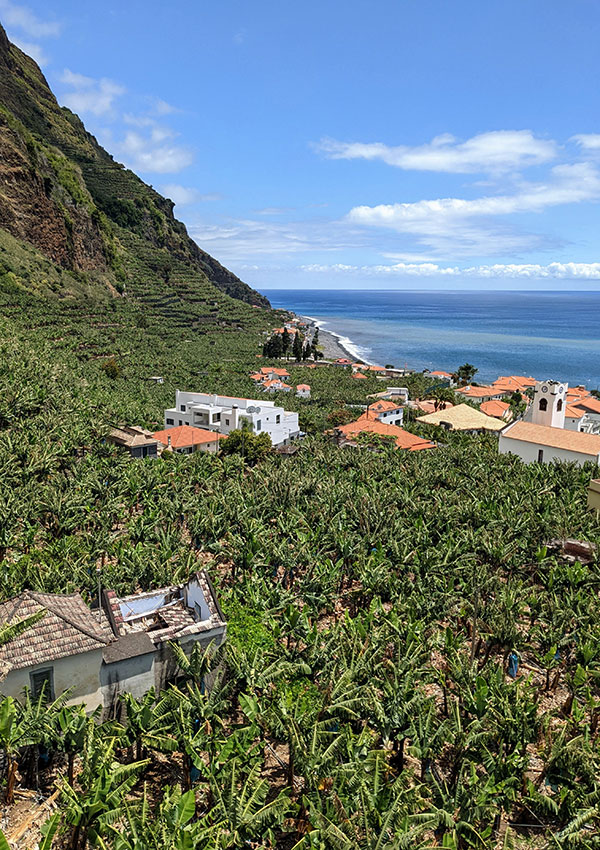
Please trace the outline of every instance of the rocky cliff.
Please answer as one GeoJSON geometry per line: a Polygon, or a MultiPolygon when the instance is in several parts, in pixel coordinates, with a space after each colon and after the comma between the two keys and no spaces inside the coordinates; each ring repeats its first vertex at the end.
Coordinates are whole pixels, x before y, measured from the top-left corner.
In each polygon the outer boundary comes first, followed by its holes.
{"type": "Polygon", "coordinates": [[[85,129],[77,115],[59,106],[37,64],[10,42],[0,24],[0,229],[32,245],[58,267],[82,274],[90,272],[114,292],[126,292],[139,299],[156,299],[158,291],[167,298],[194,300],[197,287],[206,301],[208,284],[237,299],[259,306],[269,306],[268,301],[196,245],[187,233],[185,226],[173,217],[173,204],[112,158],[85,129]]]}

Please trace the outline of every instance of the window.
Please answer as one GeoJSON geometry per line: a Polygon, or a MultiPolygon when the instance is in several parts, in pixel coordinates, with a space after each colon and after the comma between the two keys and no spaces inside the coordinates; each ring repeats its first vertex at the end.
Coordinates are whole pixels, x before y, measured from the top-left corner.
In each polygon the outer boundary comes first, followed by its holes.
{"type": "Polygon", "coordinates": [[[217,413],[215,413],[213,417],[213,422],[219,422],[221,419],[221,413],[219,412],[217,413]]]}
{"type": "Polygon", "coordinates": [[[32,699],[37,700],[43,691],[45,701],[53,702],[55,698],[53,680],[53,668],[47,668],[30,673],[30,683],[32,699]]]}
{"type": "Polygon", "coordinates": [[[180,407],[181,412],[186,412],[186,407],[183,403],[180,407]]]}
{"type": "Polygon", "coordinates": [[[258,420],[256,423],[256,430],[259,431],[261,430],[261,420],[258,420]]]}
{"type": "Polygon", "coordinates": [[[174,419],[172,418],[167,418],[166,420],[166,424],[169,425],[174,425],[174,419]]]}
{"type": "Polygon", "coordinates": [[[539,404],[539,410],[542,411],[547,411],[547,409],[548,403],[546,398],[541,398],[539,404]]]}
{"type": "Polygon", "coordinates": [[[178,420],[179,427],[180,426],[184,425],[183,424],[182,420],[178,420]]]}
{"type": "Polygon", "coordinates": [[[563,404],[562,399],[559,399],[557,403],[557,411],[561,411],[563,406],[563,404]]]}
{"type": "Polygon", "coordinates": [[[543,449],[539,449],[538,452],[538,457],[537,459],[539,463],[542,463],[544,454],[543,449]]]}
{"type": "Polygon", "coordinates": [[[276,415],[276,424],[280,424],[281,415],[276,415]]]}
{"type": "Polygon", "coordinates": [[[226,418],[225,421],[225,425],[228,426],[229,426],[230,422],[229,423],[229,419],[226,418]]]}

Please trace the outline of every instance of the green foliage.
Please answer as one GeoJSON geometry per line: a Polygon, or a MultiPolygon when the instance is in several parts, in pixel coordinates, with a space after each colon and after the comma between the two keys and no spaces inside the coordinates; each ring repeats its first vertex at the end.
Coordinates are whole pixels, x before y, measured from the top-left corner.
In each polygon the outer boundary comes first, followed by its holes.
{"type": "Polygon", "coordinates": [[[247,427],[230,431],[226,441],[221,444],[221,453],[226,456],[235,454],[240,455],[248,464],[253,465],[262,460],[271,452],[272,445],[270,436],[265,432],[256,433],[252,431],[247,427]]]}
{"type": "Polygon", "coordinates": [[[111,379],[111,380],[115,380],[121,377],[123,373],[121,367],[117,361],[114,357],[112,357],[102,363],[100,367],[107,377],[111,379]]]}

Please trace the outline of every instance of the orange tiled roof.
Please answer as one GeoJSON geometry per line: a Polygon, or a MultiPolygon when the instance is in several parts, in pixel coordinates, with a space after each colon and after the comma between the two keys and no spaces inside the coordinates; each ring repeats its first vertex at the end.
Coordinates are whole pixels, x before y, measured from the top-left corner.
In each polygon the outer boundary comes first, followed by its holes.
{"type": "Polygon", "coordinates": [[[356,421],[335,429],[347,437],[351,437],[356,436],[361,433],[373,433],[382,436],[393,437],[397,448],[407,449],[411,451],[416,451],[424,449],[435,448],[435,443],[414,435],[397,426],[384,424],[374,417],[363,415],[356,421]]]}
{"type": "Polygon", "coordinates": [[[597,458],[600,454],[600,435],[547,426],[538,425],[530,422],[518,421],[504,432],[503,437],[583,454],[597,458]]]}
{"type": "Polygon", "coordinates": [[[270,374],[275,374],[281,377],[289,377],[289,373],[286,369],[278,367],[261,367],[260,371],[263,375],[270,374]]]}
{"type": "Polygon", "coordinates": [[[309,390],[310,392],[310,385],[304,384],[300,384],[295,388],[298,390],[309,390]]]}
{"type": "Polygon", "coordinates": [[[440,370],[430,371],[429,375],[433,376],[440,377],[452,378],[452,374],[442,370],[440,370]]]}
{"type": "Polygon", "coordinates": [[[600,413],[600,400],[590,395],[582,398],[577,399],[576,405],[583,408],[587,411],[595,413],[600,413]]]}
{"type": "Polygon", "coordinates": [[[261,381],[264,379],[264,375],[260,373],[254,373],[250,375],[250,378],[256,381],[261,381]]]}
{"type": "Polygon", "coordinates": [[[498,418],[503,418],[506,411],[510,409],[510,404],[500,400],[490,400],[486,402],[483,402],[480,406],[480,410],[487,415],[498,418]]]}
{"type": "Polygon", "coordinates": [[[355,373],[351,376],[351,377],[355,379],[366,379],[366,376],[363,374],[359,372],[355,373]]]}
{"type": "Polygon", "coordinates": [[[380,372],[386,371],[383,367],[375,365],[371,365],[367,367],[369,371],[380,372]]]}
{"type": "Polygon", "coordinates": [[[267,388],[274,387],[275,385],[283,389],[291,389],[291,387],[284,382],[280,378],[276,379],[268,380],[263,382],[263,387],[267,388]]]}
{"type": "Polygon", "coordinates": [[[389,400],[380,400],[369,405],[369,411],[385,412],[385,411],[398,409],[402,406],[389,400]]]}
{"type": "Polygon", "coordinates": [[[451,403],[446,401],[439,403],[437,409],[435,405],[435,400],[427,400],[418,400],[414,403],[416,407],[424,413],[427,414],[436,412],[442,409],[446,410],[452,408],[454,405],[451,403]],[[442,408],[440,407],[440,403],[445,406],[442,408]]]}
{"type": "Polygon", "coordinates": [[[565,410],[565,416],[569,418],[573,418],[578,419],[583,417],[587,413],[584,409],[580,407],[575,404],[571,404],[567,403],[565,410]]]}
{"type": "Polygon", "coordinates": [[[486,396],[497,395],[503,390],[496,386],[467,386],[456,391],[462,395],[471,398],[481,398],[486,396]]]}
{"type": "Polygon", "coordinates": [[[169,436],[171,440],[171,446],[173,449],[194,447],[192,446],[210,442],[222,439],[226,439],[226,435],[216,433],[216,432],[187,425],[183,425],[153,433],[153,437],[168,447],[169,436]]]}

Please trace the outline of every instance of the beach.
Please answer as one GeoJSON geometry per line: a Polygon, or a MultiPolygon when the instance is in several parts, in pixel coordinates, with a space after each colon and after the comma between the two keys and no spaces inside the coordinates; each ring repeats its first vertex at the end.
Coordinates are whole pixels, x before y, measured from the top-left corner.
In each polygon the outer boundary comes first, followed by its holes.
{"type": "Polygon", "coordinates": [[[357,352],[352,350],[354,347],[350,341],[333,332],[325,330],[323,326],[324,322],[309,316],[303,315],[297,317],[307,324],[309,328],[314,329],[318,327],[319,331],[319,346],[325,359],[332,360],[340,358],[346,358],[350,359],[354,362],[358,360],[366,363],[369,362],[362,357],[357,352]],[[347,344],[343,345],[342,339],[347,344]]]}

